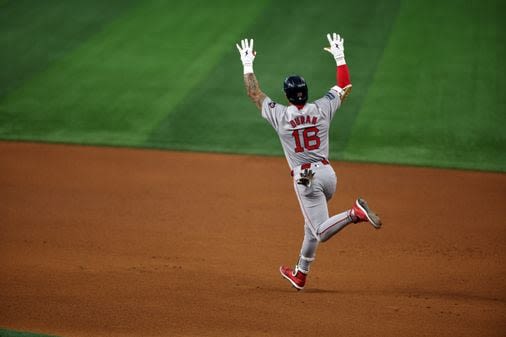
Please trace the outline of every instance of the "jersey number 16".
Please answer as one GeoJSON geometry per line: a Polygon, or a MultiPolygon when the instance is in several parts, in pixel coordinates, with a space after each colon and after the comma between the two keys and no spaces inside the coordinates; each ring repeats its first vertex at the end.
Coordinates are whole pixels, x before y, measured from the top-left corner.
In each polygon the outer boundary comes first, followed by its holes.
{"type": "Polygon", "coordinates": [[[295,130],[291,133],[294,138],[295,144],[295,152],[297,153],[304,152],[304,150],[312,150],[319,149],[320,145],[320,139],[318,136],[319,129],[316,127],[310,127],[299,130],[295,130]],[[302,134],[303,144],[301,143],[301,139],[300,134],[302,130],[302,134]]]}

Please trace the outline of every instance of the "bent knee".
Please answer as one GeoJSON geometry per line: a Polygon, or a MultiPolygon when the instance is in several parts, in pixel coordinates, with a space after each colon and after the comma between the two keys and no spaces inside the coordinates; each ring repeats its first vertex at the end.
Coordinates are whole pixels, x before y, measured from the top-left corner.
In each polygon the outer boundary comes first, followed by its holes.
{"type": "Polygon", "coordinates": [[[330,237],[331,236],[328,236],[323,233],[317,233],[316,238],[316,240],[320,243],[326,242],[330,237]]]}

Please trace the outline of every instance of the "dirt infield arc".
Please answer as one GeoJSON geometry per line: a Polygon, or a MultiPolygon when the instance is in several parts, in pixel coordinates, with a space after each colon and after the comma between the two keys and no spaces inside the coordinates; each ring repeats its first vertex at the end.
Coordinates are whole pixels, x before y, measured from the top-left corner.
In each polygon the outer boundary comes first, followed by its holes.
{"type": "Polygon", "coordinates": [[[284,158],[276,158],[5,142],[0,144],[0,236],[0,327],[69,336],[443,336],[503,336],[506,329],[506,228],[503,213],[506,202],[506,178],[505,174],[332,162],[339,179],[338,193],[329,205],[333,213],[350,207],[355,197],[363,195],[382,217],[385,227],[378,231],[366,224],[351,225],[320,248],[305,291],[296,292],[278,275],[278,265],[295,262],[303,232],[302,221],[284,158]]]}

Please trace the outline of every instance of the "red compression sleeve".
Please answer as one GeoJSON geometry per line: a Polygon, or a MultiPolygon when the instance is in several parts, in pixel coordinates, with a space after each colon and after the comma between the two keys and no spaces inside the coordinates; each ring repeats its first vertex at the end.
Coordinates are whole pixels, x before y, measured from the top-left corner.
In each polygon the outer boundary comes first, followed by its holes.
{"type": "Polygon", "coordinates": [[[337,66],[336,73],[336,78],[337,86],[338,86],[343,89],[347,86],[351,84],[349,72],[349,70],[346,64],[342,64],[344,65],[337,66]]]}

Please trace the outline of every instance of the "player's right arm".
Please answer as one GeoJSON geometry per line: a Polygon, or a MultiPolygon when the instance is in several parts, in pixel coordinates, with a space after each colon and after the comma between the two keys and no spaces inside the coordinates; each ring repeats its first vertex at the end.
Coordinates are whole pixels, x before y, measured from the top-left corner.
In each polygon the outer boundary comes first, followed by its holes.
{"type": "Polygon", "coordinates": [[[253,38],[249,42],[246,38],[241,41],[241,47],[238,43],[236,46],[241,56],[241,60],[243,64],[244,72],[244,81],[246,89],[248,95],[255,104],[261,111],[262,108],[262,104],[266,96],[261,90],[257,79],[253,71],[253,63],[256,53],[253,49],[253,38]]]}
{"type": "Polygon", "coordinates": [[[344,102],[346,98],[349,94],[351,92],[352,86],[350,79],[349,70],[344,57],[344,39],[341,38],[339,34],[333,33],[332,35],[327,33],[327,38],[329,42],[330,46],[323,49],[333,55],[336,61],[336,83],[340,90],[338,90],[341,97],[341,102],[344,102]]]}

